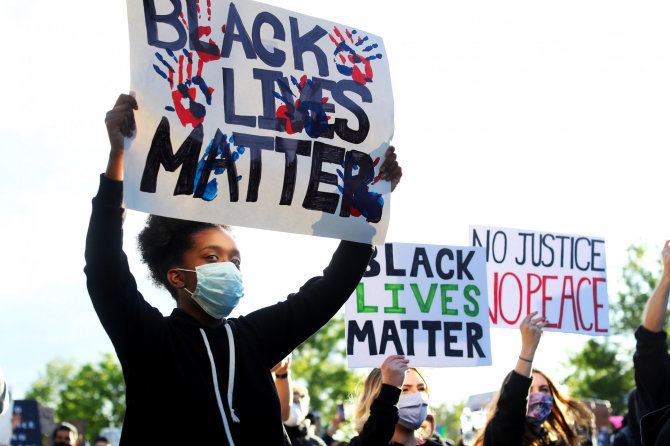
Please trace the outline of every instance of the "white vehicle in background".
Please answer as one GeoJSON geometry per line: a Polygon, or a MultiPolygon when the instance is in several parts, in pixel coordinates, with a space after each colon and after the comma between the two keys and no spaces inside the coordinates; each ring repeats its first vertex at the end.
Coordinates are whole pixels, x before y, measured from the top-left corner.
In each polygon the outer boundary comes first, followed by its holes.
{"type": "Polygon", "coordinates": [[[495,398],[497,391],[490,392],[472,395],[467,399],[460,418],[460,429],[462,437],[463,446],[470,446],[473,442],[479,430],[485,426],[487,418],[487,406],[495,398]]]}

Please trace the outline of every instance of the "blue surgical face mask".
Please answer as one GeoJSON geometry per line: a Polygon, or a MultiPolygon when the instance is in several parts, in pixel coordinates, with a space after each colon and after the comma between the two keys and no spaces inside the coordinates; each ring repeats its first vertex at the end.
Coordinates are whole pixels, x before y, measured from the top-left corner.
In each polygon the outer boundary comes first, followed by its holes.
{"type": "Polygon", "coordinates": [[[237,305],[240,299],[244,294],[242,275],[236,266],[230,262],[216,262],[197,266],[195,270],[190,270],[177,268],[183,271],[195,272],[197,276],[197,285],[193,292],[185,288],[195,302],[208,314],[216,319],[220,319],[229,315],[237,305]]]}
{"type": "Polygon", "coordinates": [[[418,430],[427,417],[428,401],[428,396],[423,392],[417,392],[412,394],[402,395],[400,396],[398,404],[398,414],[399,418],[398,423],[412,430],[418,430]]]}

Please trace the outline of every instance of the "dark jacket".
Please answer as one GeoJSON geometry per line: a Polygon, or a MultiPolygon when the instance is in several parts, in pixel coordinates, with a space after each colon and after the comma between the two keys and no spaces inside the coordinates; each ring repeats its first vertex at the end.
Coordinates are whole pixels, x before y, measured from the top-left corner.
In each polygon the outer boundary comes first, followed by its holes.
{"type": "Polygon", "coordinates": [[[483,444],[486,446],[500,445],[521,446],[526,426],[527,400],[530,387],[532,382],[532,378],[526,377],[514,371],[513,370],[503,385],[501,393],[497,403],[495,413],[486,426],[485,431],[483,444]]]}
{"type": "Polygon", "coordinates": [[[670,442],[670,356],[668,352],[666,331],[655,333],[640,326],[635,333],[637,344],[634,356],[635,376],[637,395],[638,414],[640,418],[642,443],[646,446],[662,445],[667,446],[670,442]]]}
{"type": "MultiPolygon", "coordinates": [[[[370,406],[370,414],[359,435],[350,440],[350,446],[378,446],[397,445],[400,443],[391,442],[398,419],[398,410],[397,406],[401,393],[401,389],[387,384],[382,384],[379,394],[370,406]]],[[[441,444],[428,440],[423,445],[430,446],[441,446],[441,444]]]]}
{"type": "Polygon", "coordinates": [[[297,293],[291,295],[284,301],[238,318],[231,318],[215,328],[205,327],[182,310],[176,308],[168,318],[146,302],[138,290],[122,248],[122,183],[102,177],[99,191],[94,199],[86,246],[86,264],[87,286],[94,308],[115,349],[122,366],[126,387],[126,407],[121,444],[170,444],[187,445],[228,444],[230,436],[236,445],[250,444],[246,439],[257,435],[260,428],[269,444],[285,444],[279,402],[270,369],[328,321],[345,302],[358,284],[372,253],[370,245],[342,241],[323,276],[310,279],[297,293]]]}
{"type": "MultiPolygon", "coordinates": [[[[532,379],[519,374],[513,370],[504,383],[496,408],[495,414],[486,426],[483,444],[487,446],[522,446],[526,425],[527,401],[532,379]]],[[[559,446],[566,444],[564,440],[553,441],[549,439],[547,431],[542,427],[527,425],[543,445],[559,446]]],[[[589,439],[584,444],[591,444],[589,439]]]]}
{"type": "Polygon", "coordinates": [[[640,422],[638,414],[637,403],[637,390],[633,389],[628,396],[628,411],[624,416],[622,426],[612,434],[610,442],[611,446],[641,446],[640,422]]]}
{"type": "Polygon", "coordinates": [[[320,438],[310,434],[309,430],[305,422],[304,422],[297,426],[285,426],[286,431],[289,438],[292,446],[326,446],[326,443],[320,438]]]}

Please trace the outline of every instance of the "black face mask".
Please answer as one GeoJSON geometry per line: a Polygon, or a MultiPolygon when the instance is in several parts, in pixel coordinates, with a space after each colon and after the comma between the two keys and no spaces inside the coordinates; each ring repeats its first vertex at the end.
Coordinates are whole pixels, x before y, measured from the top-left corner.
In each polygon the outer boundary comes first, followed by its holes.
{"type": "Polygon", "coordinates": [[[54,446],[71,446],[70,444],[63,442],[54,442],[54,446]]]}

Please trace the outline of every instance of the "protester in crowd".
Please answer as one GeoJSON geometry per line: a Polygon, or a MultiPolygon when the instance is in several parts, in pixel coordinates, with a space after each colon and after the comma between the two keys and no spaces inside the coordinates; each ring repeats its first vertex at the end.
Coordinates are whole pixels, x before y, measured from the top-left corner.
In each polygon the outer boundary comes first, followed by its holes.
{"type": "Polygon", "coordinates": [[[345,419],[344,413],[338,410],[334,415],[326,431],[321,437],[321,438],[327,446],[333,446],[333,444],[339,443],[333,438],[338,430],[340,425],[345,419]]]}
{"type": "Polygon", "coordinates": [[[111,446],[111,442],[108,438],[103,436],[100,436],[96,438],[93,443],[93,446],[111,446]]]}
{"type": "Polygon", "coordinates": [[[474,442],[475,446],[511,445],[518,446],[540,445],[563,446],[577,446],[581,444],[591,444],[591,439],[582,437],[576,433],[575,427],[586,426],[589,431],[592,424],[592,413],[580,403],[561,394],[550,379],[542,372],[531,367],[544,327],[548,322],[543,318],[537,316],[537,312],[532,312],[524,318],[520,326],[522,341],[522,348],[515,369],[507,375],[500,391],[493,403],[490,417],[485,426],[478,434],[474,442]]]}
{"type": "Polygon", "coordinates": [[[309,415],[310,401],[308,391],[305,387],[298,384],[292,384],[293,398],[288,419],[284,421],[286,431],[292,446],[300,445],[301,446],[326,446],[322,439],[312,433],[310,427],[313,426],[313,422],[309,415]]]}
{"type": "Polygon", "coordinates": [[[634,357],[635,377],[637,392],[638,415],[641,421],[641,442],[646,446],[661,445],[666,446],[670,444],[670,357],[668,353],[667,336],[664,330],[670,289],[670,239],[665,244],[661,254],[662,258],[663,271],[655,289],[647,303],[644,310],[642,324],[635,332],[637,343],[634,357]]]}
{"type": "Polygon", "coordinates": [[[637,404],[637,390],[633,389],[628,396],[627,402],[628,406],[628,411],[624,416],[621,427],[612,433],[610,444],[612,446],[641,446],[640,424],[638,415],[637,404]]]}
{"type": "MultiPolygon", "coordinates": [[[[428,388],[424,378],[419,369],[409,367],[409,360],[401,355],[391,355],[385,359],[380,368],[373,369],[366,379],[363,391],[354,403],[354,426],[360,434],[349,441],[352,446],[392,445],[413,445],[442,446],[428,439],[433,431],[425,432],[420,428],[428,416],[428,388]]],[[[435,424],[427,424],[432,428],[435,424]]]]}
{"type": "Polygon", "coordinates": [[[306,388],[298,384],[294,385],[291,380],[290,373],[291,355],[289,355],[272,369],[275,374],[275,384],[281,406],[282,418],[288,440],[291,445],[320,446],[325,446],[322,440],[313,434],[312,429],[316,425],[314,417],[309,411],[309,396],[306,388]]]}
{"type": "MultiPolygon", "coordinates": [[[[177,307],[168,318],[148,304],[139,292],[122,249],[124,137],[131,137],[135,129],[134,110],[138,105],[133,97],[122,94],[105,118],[111,147],[106,172],[101,176],[98,194],[94,199],[86,246],[86,269],[88,290],[96,313],[113,343],[124,372],[127,405],[121,443],[210,444],[214,442],[240,443],[261,425],[267,444],[282,444],[284,437],[280,407],[269,370],[327,322],[347,300],[361,279],[373,251],[372,245],[342,241],[323,276],[312,279],[286,300],[239,318],[226,319],[244,292],[240,271],[241,255],[228,226],[174,219],[151,215],[138,238],[141,255],[155,282],[165,287],[176,301],[177,307]]],[[[402,174],[393,148],[389,148],[381,168],[382,178],[396,185],[402,174]]]]}
{"type": "Polygon", "coordinates": [[[77,428],[73,425],[69,423],[65,422],[61,422],[55,426],[52,432],[52,438],[53,446],[59,446],[76,445],[78,440],[79,435],[77,428]]]}

